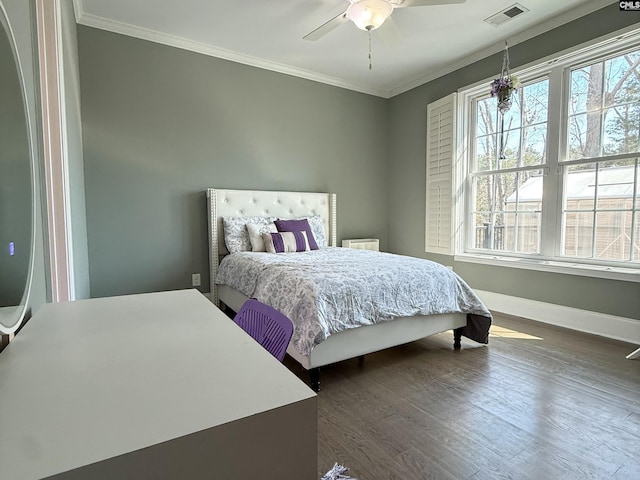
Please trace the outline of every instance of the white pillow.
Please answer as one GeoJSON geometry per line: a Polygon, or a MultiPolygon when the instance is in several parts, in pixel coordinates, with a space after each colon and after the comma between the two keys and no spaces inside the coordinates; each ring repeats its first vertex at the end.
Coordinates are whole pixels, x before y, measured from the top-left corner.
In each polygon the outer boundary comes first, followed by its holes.
{"type": "Polygon", "coordinates": [[[265,224],[246,224],[247,229],[251,246],[251,251],[256,252],[265,252],[266,250],[264,241],[262,235],[264,233],[277,233],[277,229],[274,223],[269,223],[265,224]]]}
{"type": "Polygon", "coordinates": [[[273,217],[268,217],[248,216],[244,217],[230,216],[222,216],[225,244],[229,253],[234,253],[252,250],[248,231],[246,227],[247,224],[257,224],[264,225],[272,222],[277,218],[273,217]]]}
{"type": "Polygon", "coordinates": [[[312,215],[314,216],[305,217],[308,221],[312,234],[319,248],[323,248],[328,246],[328,242],[325,230],[323,218],[319,215],[312,215]]]}

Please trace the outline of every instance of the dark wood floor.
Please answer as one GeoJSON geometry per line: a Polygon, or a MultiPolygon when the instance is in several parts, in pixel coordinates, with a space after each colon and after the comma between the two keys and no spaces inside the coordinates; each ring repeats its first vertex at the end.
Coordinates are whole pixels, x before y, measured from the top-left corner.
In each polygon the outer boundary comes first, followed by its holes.
{"type": "MultiPolygon", "coordinates": [[[[640,479],[640,360],[624,359],[636,346],[519,319],[495,315],[489,346],[479,346],[463,339],[462,351],[452,351],[453,335],[447,333],[367,356],[364,362],[349,360],[322,369],[322,389],[318,396],[319,477],[337,462],[349,467],[349,473],[360,480],[403,479],[536,479],[640,479]]],[[[306,380],[297,364],[288,358],[284,363],[306,380]]]]}

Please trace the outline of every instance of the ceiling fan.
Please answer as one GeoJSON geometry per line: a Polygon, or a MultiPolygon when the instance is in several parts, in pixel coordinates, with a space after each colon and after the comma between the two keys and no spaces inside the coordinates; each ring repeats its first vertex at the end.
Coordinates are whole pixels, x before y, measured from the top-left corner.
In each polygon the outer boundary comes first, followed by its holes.
{"type": "Polygon", "coordinates": [[[350,4],[346,10],[323,24],[306,35],[302,38],[313,41],[317,40],[347,21],[352,20],[358,28],[370,32],[380,27],[396,8],[466,3],[466,0],[349,0],[350,4]]]}

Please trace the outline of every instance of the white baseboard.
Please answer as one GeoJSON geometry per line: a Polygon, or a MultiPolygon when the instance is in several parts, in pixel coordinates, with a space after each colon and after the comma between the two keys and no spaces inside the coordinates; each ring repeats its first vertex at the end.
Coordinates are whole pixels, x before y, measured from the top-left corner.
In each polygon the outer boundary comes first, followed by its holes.
{"type": "Polygon", "coordinates": [[[487,291],[475,290],[480,298],[490,310],[554,325],[630,343],[640,345],[640,320],[637,320],[564,306],[526,299],[487,291]]]}

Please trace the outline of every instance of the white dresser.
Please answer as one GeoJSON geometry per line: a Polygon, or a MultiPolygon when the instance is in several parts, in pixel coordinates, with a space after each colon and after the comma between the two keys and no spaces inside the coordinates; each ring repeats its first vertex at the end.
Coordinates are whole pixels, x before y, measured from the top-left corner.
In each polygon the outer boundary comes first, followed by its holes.
{"type": "Polygon", "coordinates": [[[0,478],[13,480],[51,478],[58,480],[81,479],[101,480],[126,479],[312,479],[317,477],[317,409],[315,393],[247,335],[197,290],[177,291],[96,299],[44,305],[0,355],[0,478]]]}

